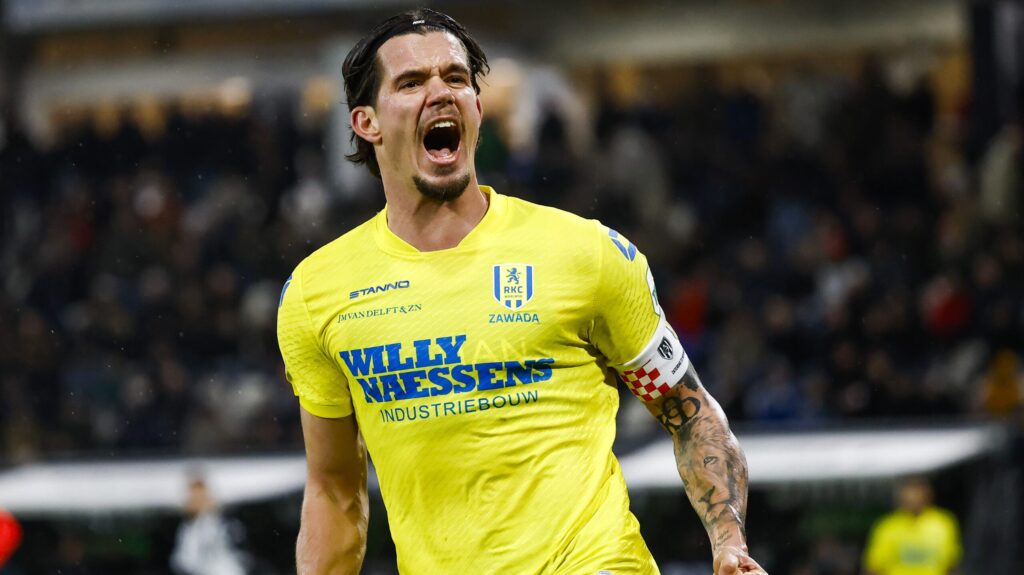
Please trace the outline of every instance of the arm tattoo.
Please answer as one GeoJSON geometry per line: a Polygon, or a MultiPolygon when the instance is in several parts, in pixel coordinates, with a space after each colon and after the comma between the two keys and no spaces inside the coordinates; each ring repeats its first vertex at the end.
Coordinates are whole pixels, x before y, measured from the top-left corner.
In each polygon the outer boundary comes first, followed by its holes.
{"type": "Polygon", "coordinates": [[[686,397],[681,399],[677,397],[671,396],[665,399],[661,407],[661,414],[657,416],[658,420],[669,433],[676,434],[685,429],[686,425],[696,417],[700,411],[701,405],[699,401],[692,397],[686,397]]]}
{"type": "Polygon", "coordinates": [[[745,544],[744,522],[747,494],[747,470],[745,458],[719,406],[704,390],[692,364],[681,380],[660,402],[649,406],[662,426],[672,435],[677,465],[687,496],[709,534],[715,548],[728,544],[745,544]],[[737,542],[737,535],[742,539],[737,542]]]}
{"type": "Polygon", "coordinates": [[[689,389],[696,392],[701,388],[701,382],[692,364],[691,364],[683,375],[681,382],[689,389]]]}

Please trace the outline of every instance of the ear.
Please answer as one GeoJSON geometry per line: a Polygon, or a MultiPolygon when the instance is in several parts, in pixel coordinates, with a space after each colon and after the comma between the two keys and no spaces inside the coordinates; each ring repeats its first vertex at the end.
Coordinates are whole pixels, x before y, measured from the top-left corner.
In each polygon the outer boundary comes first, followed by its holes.
{"type": "Polygon", "coordinates": [[[372,106],[357,106],[350,112],[350,124],[355,134],[359,137],[374,145],[378,144],[381,140],[381,136],[375,111],[372,106]]]}
{"type": "Polygon", "coordinates": [[[482,103],[480,98],[477,94],[476,101],[476,106],[478,113],[482,120],[483,116],[482,103]]]}

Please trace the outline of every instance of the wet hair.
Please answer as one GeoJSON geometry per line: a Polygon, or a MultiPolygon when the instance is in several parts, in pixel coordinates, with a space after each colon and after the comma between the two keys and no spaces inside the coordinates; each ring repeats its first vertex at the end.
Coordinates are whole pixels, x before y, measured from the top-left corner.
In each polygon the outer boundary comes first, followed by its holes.
{"type": "MultiPolygon", "coordinates": [[[[419,8],[390,17],[379,24],[356,44],[345,58],[342,71],[349,110],[359,106],[375,105],[379,91],[382,71],[377,53],[381,45],[391,38],[412,33],[424,35],[430,32],[448,32],[461,42],[467,54],[473,89],[479,94],[478,78],[490,71],[486,55],[464,27],[448,15],[426,8],[419,8]]],[[[380,178],[380,171],[373,146],[353,132],[349,139],[357,148],[347,159],[357,164],[365,164],[375,177],[380,178]]]]}

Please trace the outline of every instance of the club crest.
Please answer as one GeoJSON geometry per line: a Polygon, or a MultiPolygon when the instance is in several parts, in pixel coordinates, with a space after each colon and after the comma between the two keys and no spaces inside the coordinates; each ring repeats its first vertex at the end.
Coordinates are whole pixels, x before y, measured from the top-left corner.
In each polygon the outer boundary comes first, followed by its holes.
{"type": "Polygon", "coordinates": [[[532,299],[534,293],[533,272],[533,266],[527,264],[508,263],[493,265],[493,296],[497,302],[509,309],[519,309],[532,299]]]}

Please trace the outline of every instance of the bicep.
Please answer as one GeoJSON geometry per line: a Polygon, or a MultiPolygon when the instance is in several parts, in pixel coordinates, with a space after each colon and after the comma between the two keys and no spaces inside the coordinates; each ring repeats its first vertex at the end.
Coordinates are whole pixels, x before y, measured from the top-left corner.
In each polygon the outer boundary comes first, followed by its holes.
{"type": "Polygon", "coordinates": [[[864,564],[864,568],[867,573],[871,573],[882,572],[890,560],[891,554],[890,538],[887,533],[887,528],[885,523],[878,523],[870,531],[862,559],[864,564]]]}
{"type": "Polygon", "coordinates": [[[365,491],[367,469],[365,449],[353,415],[337,418],[326,418],[315,415],[300,407],[302,428],[306,452],[309,479],[315,481],[327,480],[352,493],[365,491]]]}
{"type": "Polygon", "coordinates": [[[369,505],[366,487],[366,456],[354,417],[350,415],[333,419],[320,417],[301,408],[301,420],[306,448],[308,472],[302,508],[301,526],[296,546],[297,572],[301,574],[328,573],[358,573],[364,556],[369,514],[369,505]]]}

